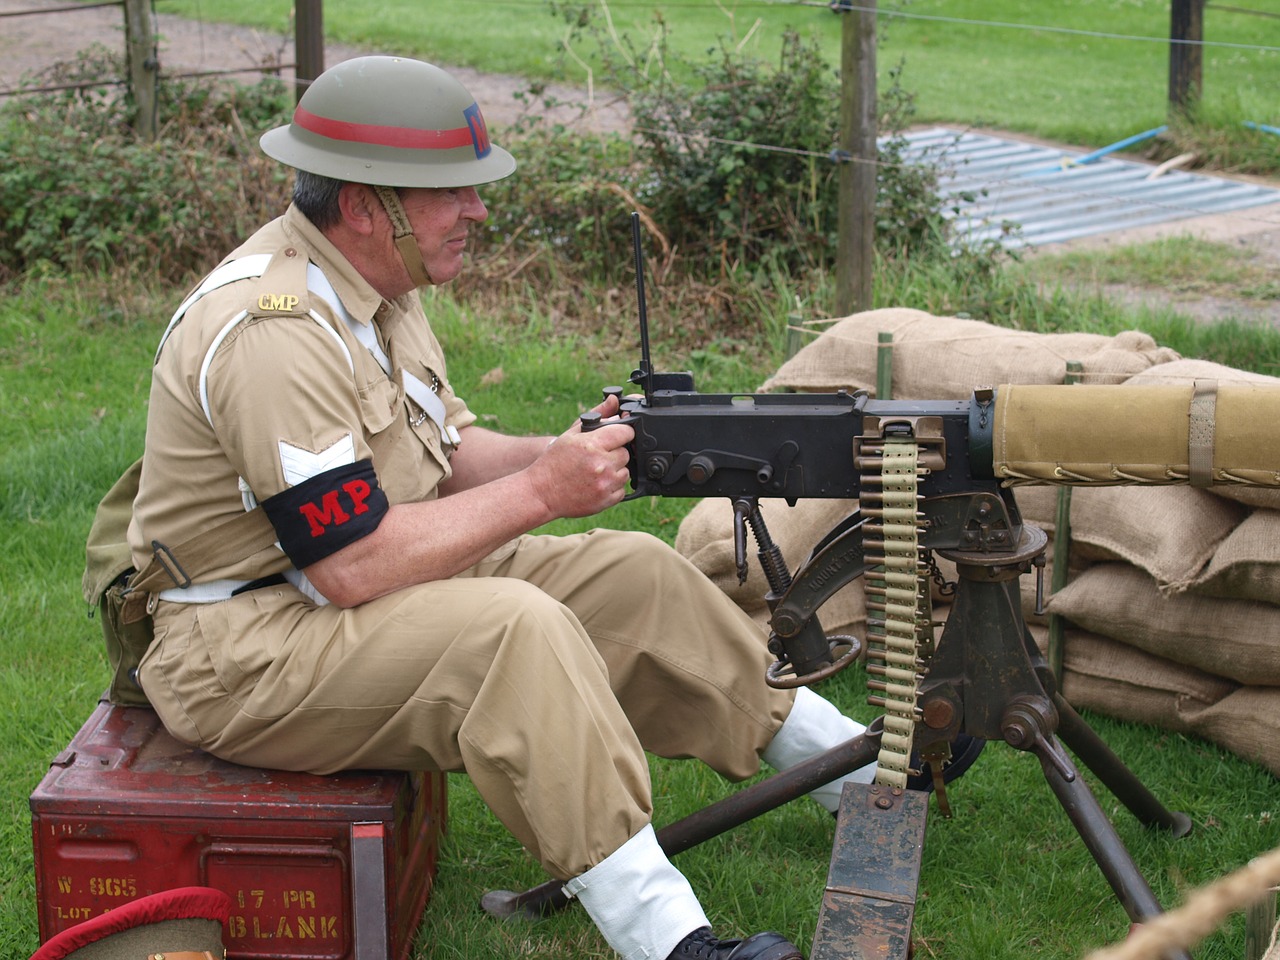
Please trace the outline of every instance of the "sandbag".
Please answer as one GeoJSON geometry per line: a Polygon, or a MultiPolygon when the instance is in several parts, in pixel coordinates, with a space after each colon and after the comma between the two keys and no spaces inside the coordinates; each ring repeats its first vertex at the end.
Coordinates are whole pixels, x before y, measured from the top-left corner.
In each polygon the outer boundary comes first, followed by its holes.
{"type": "MultiPolygon", "coordinates": [[[[1233,681],[1162,658],[1086,630],[1070,629],[1065,632],[1062,695],[1072,706],[1127,721],[1151,725],[1177,733],[1201,737],[1280,776],[1280,687],[1241,686],[1233,681]]],[[[1046,631],[1033,625],[1029,630],[1043,648],[1046,631]]]]}
{"type": "Polygon", "coordinates": [[[1224,747],[1237,755],[1257,762],[1280,777],[1280,687],[1244,686],[1214,703],[1183,702],[1178,705],[1179,714],[1192,732],[1224,747]]]}
{"type": "Polygon", "coordinates": [[[1070,512],[1071,559],[1076,564],[1122,560],[1139,567],[1153,577],[1163,591],[1180,592],[1201,577],[1219,545],[1227,539],[1248,513],[1245,507],[1187,486],[1168,487],[1096,487],[1072,489],[1070,512]]]}
{"type": "Polygon", "coordinates": [[[1087,333],[1042,333],[1014,330],[979,321],[937,316],[907,308],[888,308],[860,313],[837,321],[790,359],[761,388],[766,391],[832,392],[838,389],[875,391],[879,333],[892,333],[892,397],[916,399],[968,399],[975,387],[1009,383],[1059,384],[1065,381],[1068,361],[1081,363],[1084,383],[1119,383],[1145,368],[1178,359],[1177,352],[1160,346],[1147,334],[1129,330],[1113,337],[1087,333]]]}
{"type": "MultiPolygon", "coordinates": [[[[1248,516],[1218,545],[1206,568],[1188,587],[1189,591],[1200,595],[1240,600],[1249,600],[1280,605],[1280,510],[1257,509],[1248,516]]],[[[1280,637],[1275,642],[1280,646],[1280,637]]]]}
{"type": "Polygon", "coordinates": [[[1280,685],[1280,607],[1248,601],[1230,600],[1183,594],[1175,596],[1163,596],[1153,578],[1130,564],[1105,563],[1084,570],[1047,601],[1049,612],[1061,615],[1080,627],[1174,662],[1249,685],[1280,685]]]}
{"type": "Polygon", "coordinates": [[[1280,378],[1234,368],[1211,361],[1187,358],[1179,358],[1171,361],[1150,366],[1132,375],[1125,383],[1132,386],[1140,386],[1162,383],[1191,383],[1197,380],[1215,380],[1219,382],[1235,382],[1280,385],[1280,378]]]}
{"type": "MultiPolygon", "coordinates": [[[[1120,719],[1151,724],[1181,732],[1189,732],[1189,728],[1177,705],[1188,701],[1202,707],[1214,704],[1242,687],[1238,683],[1149,653],[1086,629],[1068,627],[1064,633],[1062,694],[1074,707],[1093,710],[1120,719]]],[[[1047,629],[1032,624],[1029,628],[1038,647],[1043,650],[1047,644],[1047,629]]]]}

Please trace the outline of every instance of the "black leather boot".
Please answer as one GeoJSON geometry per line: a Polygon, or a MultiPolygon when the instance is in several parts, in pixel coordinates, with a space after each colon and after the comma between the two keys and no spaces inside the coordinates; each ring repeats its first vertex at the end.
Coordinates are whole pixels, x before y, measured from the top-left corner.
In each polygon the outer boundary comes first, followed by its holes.
{"type": "Polygon", "coordinates": [[[759,933],[744,939],[721,940],[714,937],[710,927],[701,927],[688,934],[669,955],[668,960],[805,960],[798,948],[777,933],[759,933]]]}

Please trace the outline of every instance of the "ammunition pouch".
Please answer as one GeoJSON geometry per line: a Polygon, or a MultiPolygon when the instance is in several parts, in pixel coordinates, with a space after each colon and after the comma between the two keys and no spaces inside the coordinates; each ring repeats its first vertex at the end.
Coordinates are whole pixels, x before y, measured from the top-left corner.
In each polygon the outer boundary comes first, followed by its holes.
{"type": "Polygon", "coordinates": [[[98,506],[86,545],[86,566],[82,583],[84,599],[99,616],[112,678],[107,695],[111,703],[126,706],[148,705],[148,700],[137,678],[138,667],[154,639],[152,599],[161,589],[172,586],[187,588],[193,578],[230,561],[249,556],[273,543],[276,535],[262,509],[258,507],[197,535],[172,549],[153,541],[154,555],[141,572],[134,568],[127,536],[143,463],[140,457],[114,484],[98,506]]]}
{"type": "Polygon", "coordinates": [[[129,574],[125,574],[102,593],[98,603],[98,614],[102,628],[111,677],[107,695],[110,703],[122,705],[147,705],[148,701],[137,679],[137,670],[154,637],[152,620],[148,607],[149,594],[128,591],[129,574]]]}
{"type": "Polygon", "coordinates": [[[101,623],[111,675],[108,697],[112,703],[123,705],[144,705],[148,702],[136,678],[137,667],[153,639],[152,621],[147,608],[147,596],[143,593],[129,593],[129,580],[135,573],[127,540],[127,532],[141,469],[140,457],[113,485],[98,506],[86,545],[86,566],[82,583],[83,596],[90,607],[90,617],[96,611],[101,623]]]}

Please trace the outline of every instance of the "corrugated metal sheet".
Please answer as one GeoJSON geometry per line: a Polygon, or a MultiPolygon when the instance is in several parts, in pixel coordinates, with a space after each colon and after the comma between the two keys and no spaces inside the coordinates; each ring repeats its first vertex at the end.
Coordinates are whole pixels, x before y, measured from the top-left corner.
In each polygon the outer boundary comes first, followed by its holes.
{"type": "Polygon", "coordinates": [[[943,128],[934,128],[906,134],[905,161],[927,161],[939,167],[939,192],[955,200],[956,243],[998,242],[1008,248],[1043,245],[1085,236],[1280,202],[1280,189],[1173,169],[1150,180],[1154,167],[1105,155],[1081,164],[1080,160],[1093,154],[1065,152],[1054,148],[943,128]]]}

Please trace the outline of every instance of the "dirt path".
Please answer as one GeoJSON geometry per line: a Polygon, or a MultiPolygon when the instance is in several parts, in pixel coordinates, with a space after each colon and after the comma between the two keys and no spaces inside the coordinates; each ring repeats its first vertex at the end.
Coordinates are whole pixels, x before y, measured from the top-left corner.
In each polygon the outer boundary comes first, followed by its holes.
{"type": "MultiPolygon", "coordinates": [[[[123,14],[120,6],[91,7],[81,10],[55,11],[67,5],[66,0],[0,0],[0,90],[8,90],[57,62],[73,61],[78,53],[97,43],[112,51],[124,50],[123,14]]],[[[237,26],[189,20],[161,13],[157,18],[161,69],[171,75],[205,71],[246,70],[243,76],[252,78],[254,69],[265,64],[292,64],[295,58],[293,37],[237,26]]],[[[522,107],[514,96],[528,84],[524,79],[453,67],[449,68],[482,105],[488,126],[498,130],[516,120],[522,107]]],[[[627,112],[617,103],[602,101],[590,103],[582,119],[579,111],[562,110],[555,120],[583,123],[592,129],[612,130],[625,129],[627,112]]],[[[329,65],[363,54],[395,52],[326,44],[325,59],[329,65]]],[[[548,92],[557,100],[581,104],[585,96],[581,90],[553,87],[548,92]]],[[[280,71],[287,80],[293,81],[292,68],[280,71]]]]}
{"type": "MultiPolygon", "coordinates": [[[[120,6],[106,6],[66,12],[27,13],[66,5],[66,0],[0,0],[0,90],[9,90],[56,62],[73,60],[79,52],[99,43],[111,50],[123,50],[123,18],[120,6]]],[[[160,62],[163,70],[171,74],[206,71],[250,70],[265,63],[288,64],[294,61],[293,37],[229,25],[194,21],[171,15],[158,16],[160,62]]],[[[1039,251],[1035,255],[1085,247],[1111,247],[1173,235],[1190,234],[1237,246],[1251,262],[1273,272],[1280,270],[1280,206],[1178,221],[1133,231],[1086,238],[1039,251]]],[[[1104,292],[1131,303],[1167,304],[1206,321],[1231,316],[1280,325],[1280,301],[1244,301],[1228,296],[1197,297],[1138,286],[1113,286],[1104,292]]],[[[499,130],[515,121],[522,109],[515,95],[527,85],[521,78],[484,73],[464,68],[450,68],[482,105],[490,128],[499,130]]],[[[602,130],[626,129],[626,109],[616,102],[590,102],[585,112],[564,110],[554,119],[602,130]]],[[[375,51],[329,43],[325,51],[327,64],[375,51]]],[[[554,86],[549,92],[559,101],[581,103],[587,95],[581,90],[554,86]]],[[[291,82],[291,68],[281,72],[291,82]]]]}

